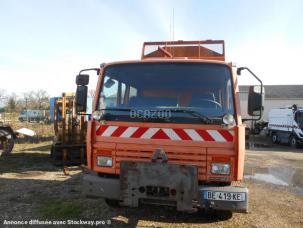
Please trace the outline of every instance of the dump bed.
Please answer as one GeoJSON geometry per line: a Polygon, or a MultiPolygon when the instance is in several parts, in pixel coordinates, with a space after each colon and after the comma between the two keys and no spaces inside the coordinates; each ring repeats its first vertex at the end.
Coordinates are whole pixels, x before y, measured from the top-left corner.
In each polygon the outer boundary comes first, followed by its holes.
{"type": "Polygon", "coordinates": [[[177,41],[155,42],[145,42],[143,45],[142,55],[141,59],[164,58],[177,58],[200,59],[225,61],[225,48],[223,40],[205,40],[203,41],[177,41]]]}

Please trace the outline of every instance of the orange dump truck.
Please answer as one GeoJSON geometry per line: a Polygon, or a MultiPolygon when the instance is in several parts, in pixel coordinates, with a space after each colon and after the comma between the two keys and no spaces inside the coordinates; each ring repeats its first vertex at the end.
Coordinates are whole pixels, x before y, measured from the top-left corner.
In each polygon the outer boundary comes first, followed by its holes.
{"type": "Polygon", "coordinates": [[[245,150],[245,127],[241,120],[237,76],[243,70],[247,70],[260,82],[261,86],[252,86],[249,93],[248,112],[256,120],[262,115],[262,82],[247,68],[237,68],[225,62],[224,41],[218,40],[199,41],[144,42],[141,60],[117,62],[102,64],[100,68],[82,70],[77,77],[76,107],[78,112],[85,112],[89,75],[82,73],[88,70],[96,70],[99,76],[93,108],[93,114],[88,126],[87,135],[87,171],[84,175],[84,186],[87,195],[104,198],[109,205],[120,205],[134,207],[143,204],[170,205],[181,211],[193,212],[200,208],[244,212],[248,211],[248,189],[239,184],[243,177],[245,150]]]}

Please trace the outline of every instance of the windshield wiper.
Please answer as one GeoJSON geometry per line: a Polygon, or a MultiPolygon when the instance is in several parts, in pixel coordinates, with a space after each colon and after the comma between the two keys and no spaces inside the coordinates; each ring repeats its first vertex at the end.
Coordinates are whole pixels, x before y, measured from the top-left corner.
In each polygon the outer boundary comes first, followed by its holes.
{"type": "Polygon", "coordinates": [[[99,119],[98,121],[102,120],[106,120],[111,117],[112,117],[112,114],[103,112],[106,111],[130,111],[133,109],[127,108],[104,108],[97,110],[102,112],[102,114],[99,119]]]}
{"type": "Polygon", "coordinates": [[[167,109],[170,111],[178,113],[183,113],[190,114],[195,117],[197,117],[204,123],[210,124],[214,122],[211,119],[205,115],[193,110],[185,109],[167,109]]]}
{"type": "Polygon", "coordinates": [[[99,111],[130,111],[133,109],[129,108],[103,108],[101,109],[97,110],[99,111]]]}

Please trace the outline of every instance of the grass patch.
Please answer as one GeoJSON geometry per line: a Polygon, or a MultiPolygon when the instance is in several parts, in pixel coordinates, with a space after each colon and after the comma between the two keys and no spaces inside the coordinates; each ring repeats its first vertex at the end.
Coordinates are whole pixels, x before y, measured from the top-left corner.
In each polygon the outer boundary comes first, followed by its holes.
{"type": "Polygon", "coordinates": [[[38,211],[44,218],[49,219],[64,219],[75,218],[79,218],[83,209],[83,207],[80,203],[76,202],[71,202],[55,201],[49,200],[51,201],[45,202],[38,208],[38,211]]]}
{"type": "Polygon", "coordinates": [[[37,169],[42,165],[47,163],[51,164],[51,160],[50,155],[44,152],[38,152],[24,153],[17,152],[19,153],[13,153],[7,156],[4,156],[0,157],[0,172],[10,172],[19,171],[25,169],[37,169]]]}

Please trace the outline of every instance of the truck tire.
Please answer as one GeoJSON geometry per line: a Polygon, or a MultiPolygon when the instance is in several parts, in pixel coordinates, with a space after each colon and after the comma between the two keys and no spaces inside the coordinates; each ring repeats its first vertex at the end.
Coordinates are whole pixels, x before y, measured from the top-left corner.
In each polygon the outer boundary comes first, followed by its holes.
{"type": "Polygon", "coordinates": [[[120,200],[109,199],[105,199],[106,204],[110,207],[115,208],[119,208],[120,206],[120,200]]]}
{"type": "Polygon", "coordinates": [[[272,141],[274,144],[278,144],[279,143],[278,139],[278,135],[276,133],[272,133],[272,141]]]}
{"type": "Polygon", "coordinates": [[[289,140],[289,145],[293,148],[297,148],[297,140],[295,136],[291,136],[289,140]]]}

